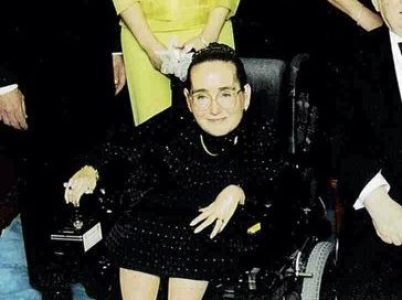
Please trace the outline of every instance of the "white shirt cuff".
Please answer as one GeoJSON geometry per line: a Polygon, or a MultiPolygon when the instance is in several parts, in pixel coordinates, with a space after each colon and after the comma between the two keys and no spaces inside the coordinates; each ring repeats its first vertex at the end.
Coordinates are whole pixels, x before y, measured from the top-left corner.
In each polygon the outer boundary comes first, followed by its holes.
{"type": "Polygon", "coordinates": [[[118,55],[123,55],[123,53],[121,52],[113,52],[112,54],[113,56],[118,55]]]}
{"type": "Polygon", "coordinates": [[[0,87],[0,95],[3,95],[12,91],[18,88],[18,85],[16,84],[11,84],[13,85],[3,86],[5,87],[0,87]]]}
{"type": "Polygon", "coordinates": [[[389,192],[390,188],[390,186],[386,179],[383,177],[380,170],[367,184],[363,189],[360,194],[358,198],[355,202],[353,206],[355,210],[361,209],[364,208],[364,201],[367,199],[368,195],[376,189],[382,186],[383,187],[385,188],[387,193],[389,192]]]}

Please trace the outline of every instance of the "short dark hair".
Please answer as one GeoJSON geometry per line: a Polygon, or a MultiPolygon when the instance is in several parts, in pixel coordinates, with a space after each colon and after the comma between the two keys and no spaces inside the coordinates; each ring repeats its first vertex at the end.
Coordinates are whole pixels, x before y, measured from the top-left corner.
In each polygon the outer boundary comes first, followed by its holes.
{"type": "Polygon", "coordinates": [[[233,48],[224,44],[216,43],[210,43],[207,47],[200,50],[194,53],[191,64],[188,69],[188,74],[187,78],[185,82],[185,86],[189,91],[191,88],[191,71],[193,67],[204,62],[215,61],[222,61],[231,63],[235,66],[236,70],[236,75],[240,83],[242,91],[247,83],[247,78],[244,66],[242,62],[238,56],[233,48]]]}

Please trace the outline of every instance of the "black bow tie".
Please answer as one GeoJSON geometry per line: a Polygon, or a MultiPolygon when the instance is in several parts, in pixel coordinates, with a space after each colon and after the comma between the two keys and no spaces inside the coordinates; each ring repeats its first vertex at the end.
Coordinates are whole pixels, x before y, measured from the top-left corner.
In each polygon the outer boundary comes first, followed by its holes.
{"type": "Polygon", "coordinates": [[[400,43],[398,43],[399,48],[401,52],[402,55],[402,42],[400,43]]]}

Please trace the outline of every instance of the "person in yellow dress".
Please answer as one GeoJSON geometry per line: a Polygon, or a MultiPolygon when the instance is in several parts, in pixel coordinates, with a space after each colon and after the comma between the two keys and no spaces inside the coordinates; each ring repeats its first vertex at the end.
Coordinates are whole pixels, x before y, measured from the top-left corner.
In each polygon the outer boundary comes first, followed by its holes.
{"type": "Polygon", "coordinates": [[[171,91],[169,78],[160,72],[162,62],[160,53],[166,50],[172,39],[177,39],[179,49],[187,49],[191,46],[196,50],[206,47],[209,43],[218,41],[234,48],[234,41],[232,25],[230,19],[235,13],[239,4],[240,0],[113,0],[117,13],[121,18],[121,35],[122,47],[126,68],[128,88],[135,125],[139,125],[164,110],[171,106],[171,91]]]}

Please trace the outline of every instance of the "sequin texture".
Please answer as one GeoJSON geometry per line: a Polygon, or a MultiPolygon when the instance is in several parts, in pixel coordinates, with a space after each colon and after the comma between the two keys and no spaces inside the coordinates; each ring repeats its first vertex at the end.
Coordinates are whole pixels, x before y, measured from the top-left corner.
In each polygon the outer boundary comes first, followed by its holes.
{"type": "MultiPolygon", "coordinates": [[[[264,200],[272,194],[272,186],[283,165],[282,155],[278,152],[275,126],[272,120],[262,118],[245,121],[233,132],[223,138],[208,137],[193,121],[183,122],[172,132],[162,138],[152,138],[150,132],[163,131],[170,121],[162,121],[160,116],[157,121],[151,124],[134,138],[135,142],[120,146],[109,144],[105,146],[104,153],[116,155],[127,161],[128,173],[126,182],[120,194],[126,204],[124,212],[107,236],[106,244],[119,266],[162,276],[187,278],[202,280],[216,280],[233,276],[237,268],[239,253],[247,229],[240,220],[248,215],[248,207],[253,203],[264,200]],[[244,189],[246,196],[246,205],[239,207],[225,230],[212,240],[208,237],[212,230],[212,225],[198,234],[194,234],[190,222],[199,214],[198,210],[214,201],[219,192],[231,184],[236,184],[244,189]],[[213,149],[224,148],[217,157],[213,157],[207,154],[200,143],[200,134],[205,135],[207,146],[213,149]]],[[[104,158],[102,162],[108,162],[109,158],[104,158]]]]}

